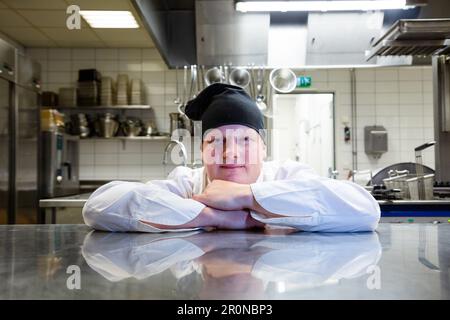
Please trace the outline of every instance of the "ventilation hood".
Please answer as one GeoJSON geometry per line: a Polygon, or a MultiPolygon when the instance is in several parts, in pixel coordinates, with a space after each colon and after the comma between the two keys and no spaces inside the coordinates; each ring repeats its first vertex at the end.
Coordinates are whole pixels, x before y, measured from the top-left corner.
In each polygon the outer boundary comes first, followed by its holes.
{"type": "MultiPolygon", "coordinates": [[[[155,44],[169,68],[195,64],[208,66],[228,64],[245,66],[252,64],[272,67],[285,66],[291,67],[346,66],[399,64],[415,64],[416,60],[403,57],[387,57],[367,60],[366,51],[372,49],[374,41],[381,35],[398,19],[416,19],[420,13],[421,7],[407,10],[395,10],[364,12],[335,12],[243,13],[235,10],[235,0],[131,0],[134,6],[141,17],[155,44]]],[[[422,3],[425,0],[415,0],[422,3]]]]}
{"type": "Polygon", "coordinates": [[[450,53],[450,19],[417,19],[413,20],[399,20],[388,29],[386,33],[382,36],[373,44],[373,48],[367,53],[367,61],[376,56],[402,56],[406,55],[421,56],[441,55],[450,53]]]}

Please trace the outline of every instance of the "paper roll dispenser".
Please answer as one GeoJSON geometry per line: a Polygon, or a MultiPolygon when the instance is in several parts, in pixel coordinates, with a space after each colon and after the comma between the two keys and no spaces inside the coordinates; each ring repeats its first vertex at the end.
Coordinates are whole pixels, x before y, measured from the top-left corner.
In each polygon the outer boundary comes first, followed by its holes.
{"type": "Polygon", "coordinates": [[[365,150],[365,154],[371,155],[375,158],[380,158],[382,154],[388,151],[388,142],[387,144],[388,135],[387,130],[382,126],[366,126],[364,128],[365,150]]]}

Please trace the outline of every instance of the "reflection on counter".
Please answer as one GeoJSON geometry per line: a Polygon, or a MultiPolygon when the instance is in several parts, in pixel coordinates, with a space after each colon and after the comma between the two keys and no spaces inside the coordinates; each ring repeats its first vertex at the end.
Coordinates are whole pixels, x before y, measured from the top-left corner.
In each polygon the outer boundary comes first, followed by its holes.
{"type": "Polygon", "coordinates": [[[367,278],[369,268],[375,268],[381,256],[381,246],[376,233],[343,234],[321,234],[299,233],[287,235],[226,232],[216,233],[148,234],[105,233],[93,231],[86,236],[82,249],[82,254],[89,266],[109,281],[116,282],[131,278],[142,280],[168,271],[174,278],[174,287],[163,288],[168,292],[172,290],[181,291],[186,297],[198,299],[257,299],[286,297],[299,290],[339,284],[342,280],[363,277],[367,278]]]}
{"type": "Polygon", "coordinates": [[[0,299],[178,299],[253,298],[276,299],[450,299],[450,224],[380,224],[376,233],[341,234],[296,233],[288,234],[282,229],[272,229],[270,233],[256,232],[197,232],[156,234],[92,232],[87,226],[75,225],[0,226],[0,241],[4,250],[0,250],[0,275],[0,299]],[[80,269],[80,290],[72,290],[67,287],[68,267],[80,269]]]}

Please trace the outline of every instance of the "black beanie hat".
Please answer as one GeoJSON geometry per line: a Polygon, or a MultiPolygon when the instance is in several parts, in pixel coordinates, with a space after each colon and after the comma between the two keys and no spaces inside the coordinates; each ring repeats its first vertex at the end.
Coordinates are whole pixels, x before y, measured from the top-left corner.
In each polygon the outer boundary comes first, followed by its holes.
{"type": "Polygon", "coordinates": [[[202,121],[202,136],[207,130],[226,125],[237,124],[246,126],[257,131],[265,141],[264,130],[264,123],[263,116],[256,103],[246,92],[243,88],[227,84],[219,83],[215,83],[210,85],[200,92],[197,97],[187,102],[185,113],[192,121],[202,121]]]}

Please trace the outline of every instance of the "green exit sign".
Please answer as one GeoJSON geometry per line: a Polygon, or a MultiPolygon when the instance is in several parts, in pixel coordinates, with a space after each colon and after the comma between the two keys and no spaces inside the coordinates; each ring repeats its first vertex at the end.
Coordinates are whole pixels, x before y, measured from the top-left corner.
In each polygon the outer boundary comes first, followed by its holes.
{"type": "Polygon", "coordinates": [[[299,76],[301,77],[297,77],[297,87],[303,88],[310,87],[312,83],[312,78],[307,76],[299,76]]]}

